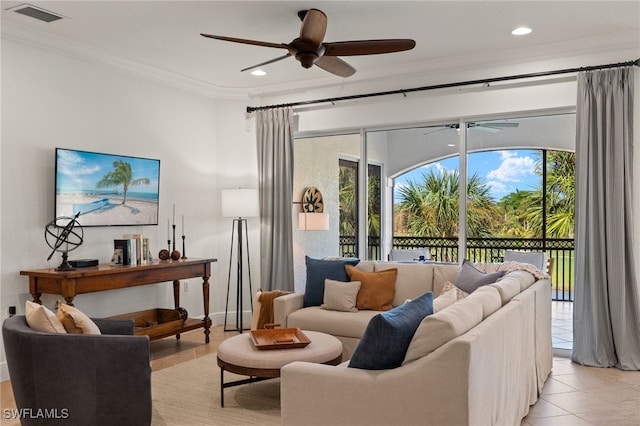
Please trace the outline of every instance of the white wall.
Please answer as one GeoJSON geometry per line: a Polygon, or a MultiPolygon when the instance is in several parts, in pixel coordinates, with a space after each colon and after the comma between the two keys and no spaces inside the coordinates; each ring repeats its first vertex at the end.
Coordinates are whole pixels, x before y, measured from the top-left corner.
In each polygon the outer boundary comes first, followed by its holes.
{"type": "MultiPolygon", "coordinates": [[[[16,306],[19,314],[24,312],[25,301],[30,299],[27,278],[19,275],[20,270],[59,266],[60,254],[47,261],[50,250],[44,240],[43,228],[54,216],[54,147],[62,147],[161,159],[159,224],[166,224],[175,202],[178,215],[185,214],[187,255],[194,258],[218,258],[212,269],[211,315],[214,322],[221,323],[225,297],[231,222],[220,217],[220,189],[236,187],[258,187],[254,127],[246,129],[244,111],[247,100],[216,100],[160,84],[113,67],[91,63],[3,39],[2,52],[1,241],[0,312],[3,319],[7,316],[9,306],[16,306]]],[[[172,284],[165,283],[129,289],[79,295],[74,300],[75,306],[93,316],[100,317],[157,307],[173,307],[172,284]]],[[[98,258],[102,263],[110,260],[114,239],[125,233],[142,233],[151,238],[152,253],[166,246],[166,226],[84,228],[84,245],[70,253],[70,258],[98,258]]],[[[201,279],[188,280],[187,290],[182,286],[181,303],[193,317],[203,316],[201,279]]],[[[250,221],[254,267],[258,271],[258,224],[250,221]]],[[[43,303],[51,309],[60,296],[43,295],[43,303]]],[[[2,380],[6,379],[6,362],[2,351],[2,380]]],[[[254,279],[259,287],[259,273],[254,279]]]]}

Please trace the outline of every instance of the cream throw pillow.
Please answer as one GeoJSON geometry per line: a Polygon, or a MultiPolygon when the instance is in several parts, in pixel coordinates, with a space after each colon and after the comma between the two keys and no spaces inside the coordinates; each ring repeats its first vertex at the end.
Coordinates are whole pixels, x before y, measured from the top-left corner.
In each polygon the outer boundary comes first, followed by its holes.
{"type": "Polygon", "coordinates": [[[320,306],[322,309],[349,312],[357,312],[358,310],[356,306],[357,296],[361,286],[361,282],[357,281],[346,282],[342,282],[329,279],[325,279],[324,292],[324,303],[320,306]]]}
{"type": "Polygon", "coordinates": [[[100,335],[101,333],[96,324],[86,315],[76,308],[63,303],[58,303],[58,311],[57,315],[65,329],[67,333],[76,334],[95,334],[100,335]]]}
{"type": "Polygon", "coordinates": [[[451,289],[443,293],[439,296],[433,300],[434,313],[440,311],[454,303],[458,300],[457,295],[457,289],[451,287],[451,289]]]}
{"type": "Polygon", "coordinates": [[[451,290],[454,289],[455,291],[456,296],[457,300],[459,300],[463,299],[469,295],[470,294],[466,292],[457,287],[452,283],[448,281],[447,281],[444,286],[442,291],[441,294],[442,295],[451,290]]]}
{"type": "Polygon", "coordinates": [[[52,333],[66,333],[65,329],[60,321],[53,312],[44,306],[34,302],[27,301],[25,307],[25,313],[26,321],[29,327],[37,331],[52,333]]]}

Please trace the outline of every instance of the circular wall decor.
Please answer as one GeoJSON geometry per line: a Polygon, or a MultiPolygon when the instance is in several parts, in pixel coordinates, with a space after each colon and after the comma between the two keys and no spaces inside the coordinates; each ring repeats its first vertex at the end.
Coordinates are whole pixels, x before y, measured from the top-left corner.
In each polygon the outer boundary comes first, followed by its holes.
{"type": "Polygon", "coordinates": [[[303,195],[302,202],[302,206],[305,213],[322,213],[324,209],[324,205],[321,192],[315,187],[311,186],[306,189],[303,195]]]}

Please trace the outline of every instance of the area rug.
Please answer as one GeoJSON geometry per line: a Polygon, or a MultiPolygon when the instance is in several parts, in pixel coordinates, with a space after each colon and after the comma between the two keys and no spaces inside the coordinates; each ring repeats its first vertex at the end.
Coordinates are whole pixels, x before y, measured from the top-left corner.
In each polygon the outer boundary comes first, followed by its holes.
{"type": "MultiPolygon", "coordinates": [[[[216,363],[216,355],[212,354],[173,366],[152,373],[152,391],[153,409],[152,426],[187,426],[210,425],[281,425],[280,404],[280,378],[238,386],[225,389],[225,408],[220,407],[220,370],[216,363]]],[[[225,372],[225,382],[246,378],[225,372]]]]}

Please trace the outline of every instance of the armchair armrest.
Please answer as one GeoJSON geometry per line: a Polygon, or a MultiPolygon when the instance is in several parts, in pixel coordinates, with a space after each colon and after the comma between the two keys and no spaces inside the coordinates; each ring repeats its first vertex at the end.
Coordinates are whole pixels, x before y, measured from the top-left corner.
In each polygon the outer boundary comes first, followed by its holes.
{"type": "Polygon", "coordinates": [[[275,298],[273,302],[274,316],[274,322],[279,324],[283,327],[287,327],[287,319],[290,314],[298,310],[303,308],[304,302],[304,292],[295,292],[275,298]]]}

